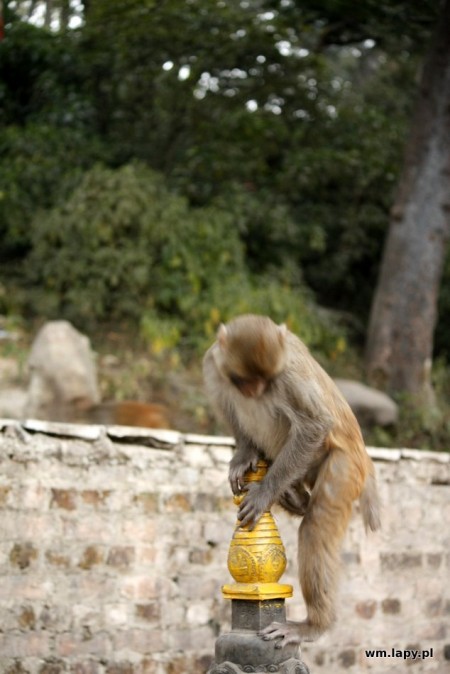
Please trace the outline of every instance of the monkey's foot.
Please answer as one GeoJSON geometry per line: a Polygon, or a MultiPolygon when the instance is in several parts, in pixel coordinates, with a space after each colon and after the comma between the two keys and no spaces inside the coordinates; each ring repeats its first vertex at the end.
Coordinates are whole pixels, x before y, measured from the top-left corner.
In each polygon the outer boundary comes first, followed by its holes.
{"type": "Polygon", "coordinates": [[[280,641],[276,644],[275,648],[282,648],[289,644],[299,644],[304,641],[314,641],[321,635],[322,631],[307,621],[297,622],[288,621],[284,623],[274,622],[262,630],[257,634],[265,640],[270,640],[279,639],[280,641]]]}

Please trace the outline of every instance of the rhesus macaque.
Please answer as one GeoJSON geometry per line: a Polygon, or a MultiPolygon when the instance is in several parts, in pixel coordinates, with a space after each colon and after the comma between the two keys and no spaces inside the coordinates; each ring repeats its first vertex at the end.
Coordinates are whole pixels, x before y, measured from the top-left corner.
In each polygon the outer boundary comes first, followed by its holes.
{"type": "Polygon", "coordinates": [[[152,428],[159,428],[170,429],[170,424],[167,407],[154,403],[146,403],[138,401],[115,401],[102,403],[89,410],[90,420],[91,423],[111,424],[152,428]]]}
{"type": "Polygon", "coordinates": [[[44,418],[56,421],[79,423],[131,426],[162,429],[169,429],[170,425],[168,409],[163,405],[152,403],[146,403],[138,401],[113,401],[103,402],[96,405],[86,406],[75,401],[68,403],[54,404],[46,409],[44,418]]]}
{"type": "Polygon", "coordinates": [[[334,383],[312,356],[305,345],[283,325],[277,326],[268,316],[244,315],[219,328],[217,340],[204,356],[204,376],[206,388],[211,400],[229,423],[236,440],[236,451],[230,463],[229,480],[234,494],[244,489],[244,474],[250,469],[255,469],[258,459],[265,458],[271,466],[261,482],[248,484],[238,515],[241,525],[252,528],[265,511],[277,502],[292,514],[303,516],[299,530],[298,553],[299,579],[307,609],[307,618],[302,622],[273,623],[260,632],[264,640],[279,639],[277,646],[314,640],[330,627],[335,619],[335,600],[340,562],[340,549],[352,512],[352,502],[359,498],[366,529],[376,530],[380,524],[378,498],[373,464],[366,451],[360,428],[352,411],[334,383]]]}

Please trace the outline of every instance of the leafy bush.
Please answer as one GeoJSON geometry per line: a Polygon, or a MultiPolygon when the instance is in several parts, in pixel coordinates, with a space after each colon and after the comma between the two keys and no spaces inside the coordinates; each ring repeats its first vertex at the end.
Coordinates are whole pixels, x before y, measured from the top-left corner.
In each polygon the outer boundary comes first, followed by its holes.
{"type": "Polygon", "coordinates": [[[37,313],[45,307],[45,314],[64,315],[73,321],[103,321],[127,319],[137,320],[146,311],[155,309],[170,315],[195,317],[197,307],[213,278],[223,282],[235,273],[243,273],[242,247],[228,215],[216,209],[189,209],[186,200],[167,191],[162,176],[138,164],[131,164],[115,170],[97,166],[88,172],[67,201],[51,210],[38,214],[33,224],[33,249],[28,259],[29,281],[45,293],[34,297],[37,313]]]}
{"type": "Polygon", "coordinates": [[[8,271],[14,273],[17,269],[17,261],[27,252],[31,245],[31,229],[30,224],[39,208],[51,208],[59,198],[64,197],[77,183],[83,171],[105,154],[100,142],[76,129],[58,128],[45,124],[30,124],[26,127],[10,126],[3,130],[0,139],[0,259],[4,272],[4,266],[9,264],[8,271]]]}
{"type": "Polygon", "coordinates": [[[249,312],[269,314],[279,322],[284,321],[310,344],[332,356],[345,348],[342,333],[318,313],[310,297],[299,284],[294,287],[285,281],[281,272],[253,275],[245,268],[243,248],[233,214],[217,207],[191,209],[185,199],[168,191],[162,176],[139,164],[130,164],[114,170],[98,166],[88,172],[66,202],[35,217],[32,235],[33,249],[28,259],[28,283],[35,288],[30,294],[33,312],[51,317],[62,316],[79,324],[82,329],[95,323],[127,320],[140,325],[142,337],[151,344],[154,353],[180,346],[198,351],[211,341],[219,323],[240,313],[249,312]]]}

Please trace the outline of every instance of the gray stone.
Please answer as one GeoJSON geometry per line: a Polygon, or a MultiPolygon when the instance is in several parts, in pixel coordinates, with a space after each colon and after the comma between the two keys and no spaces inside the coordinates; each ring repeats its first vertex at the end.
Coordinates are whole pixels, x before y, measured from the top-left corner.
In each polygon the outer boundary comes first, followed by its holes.
{"type": "Polygon", "coordinates": [[[358,420],[362,426],[388,426],[397,423],[399,413],[397,404],[386,394],[376,389],[367,386],[359,382],[345,379],[335,379],[334,381],[349,404],[358,420]]]}
{"type": "Polygon", "coordinates": [[[88,338],[79,332],[68,321],[49,321],[41,328],[33,343],[28,362],[30,377],[25,414],[29,417],[59,421],[76,420],[76,411],[87,409],[99,403],[100,399],[97,381],[97,372],[93,353],[88,338]],[[71,418],[71,410],[75,418],[71,418]]]}

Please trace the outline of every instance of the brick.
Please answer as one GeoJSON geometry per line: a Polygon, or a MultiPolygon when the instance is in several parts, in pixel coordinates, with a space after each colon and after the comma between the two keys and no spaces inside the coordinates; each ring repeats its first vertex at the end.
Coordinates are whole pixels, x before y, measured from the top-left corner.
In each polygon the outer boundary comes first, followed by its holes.
{"type": "Polygon", "coordinates": [[[80,569],[89,570],[94,566],[102,563],[104,559],[104,555],[103,551],[97,546],[92,545],[85,548],[83,555],[78,565],[80,569]]]}
{"type": "Polygon", "coordinates": [[[22,512],[14,512],[2,521],[2,536],[3,540],[37,540],[41,543],[52,538],[62,535],[62,526],[59,518],[55,518],[55,513],[42,514],[38,511],[24,511],[22,512]]]}
{"type": "Polygon", "coordinates": [[[3,578],[0,584],[0,601],[11,601],[12,597],[17,602],[23,601],[44,600],[48,595],[51,590],[51,585],[46,578],[37,578],[30,576],[21,574],[14,576],[9,576],[6,583],[3,578]]]}
{"type": "Polygon", "coordinates": [[[27,542],[23,543],[15,543],[10,553],[9,557],[11,564],[18,567],[22,570],[26,569],[31,565],[33,561],[37,559],[38,555],[38,551],[31,542],[27,542]]]}
{"type": "Polygon", "coordinates": [[[38,484],[30,484],[20,490],[20,500],[22,508],[44,510],[48,508],[50,497],[50,493],[48,489],[38,484]]]}
{"type": "Polygon", "coordinates": [[[85,662],[80,662],[71,664],[70,669],[70,674],[99,674],[103,671],[103,667],[100,671],[100,667],[99,663],[91,661],[87,661],[85,662]]]}
{"type": "MultiPolygon", "coordinates": [[[[136,665],[135,674],[159,674],[163,671],[160,667],[159,663],[152,658],[144,658],[140,663],[136,665]]],[[[207,672],[206,668],[205,670],[200,670],[207,672]]]]}
{"type": "Polygon", "coordinates": [[[146,492],[138,494],[134,497],[134,502],[138,505],[143,508],[146,513],[158,513],[158,494],[151,492],[146,492]]]}
{"type": "Polygon", "coordinates": [[[136,617],[148,622],[155,622],[159,620],[161,616],[161,612],[160,605],[156,602],[151,602],[153,603],[141,604],[136,605],[135,609],[136,617]]]}
{"type": "Polygon", "coordinates": [[[120,518],[109,517],[94,510],[89,513],[89,516],[72,517],[64,519],[64,527],[63,534],[64,538],[85,542],[89,541],[96,544],[107,544],[115,540],[120,536],[119,529],[121,522],[120,518]]]}
{"type": "Polygon", "coordinates": [[[381,602],[382,612],[386,614],[391,614],[393,615],[401,613],[401,603],[399,599],[391,598],[386,598],[381,602]]]}
{"type": "Polygon", "coordinates": [[[124,539],[134,543],[138,541],[142,543],[148,542],[153,543],[157,537],[157,527],[155,522],[148,519],[135,519],[125,521],[122,526],[122,535],[124,539]]]}
{"type": "Polygon", "coordinates": [[[380,558],[382,571],[390,571],[400,569],[414,569],[422,566],[423,559],[422,554],[413,552],[409,553],[381,553],[380,558]]]}
{"type": "Polygon", "coordinates": [[[76,501],[77,493],[75,489],[51,489],[51,506],[71,511],[76,509],[77,505],[76,501]]]}
{"type": "Polygon", "coordinates": [[[428,566],[433,569],[437,569],[441,566],[443,555],[440,553],[430,553],[426,555],[426,561],[428,566]]]}
{"type": "Polygon", "coordinates": [[[315,664],[316,664],[319,666],[323,666],[325,663],[325,655],[324,651],[321,651],[315,655],[314,660],[315,664]]]}
{"type": "Polygon", "coordinates": [[[71,561],[68,556],[58,552],[50,550],[47,550],[45,554],[46,560],[53,566],[65,568],[69,568],[71,565],[71,561]]]}
{"type": "Polygon", "coordinates": [[[348,669],[356,663],[356,655],[354,649],[346,649],[341,651],[338,655],[338,659],[344,669],[348,669]]]}
{"type": "Polygon", "coordinates": [[[58,655],[64,658],[68,658],[72,656],[79,656],[84,654],[101,658],[106,658],[110,656],[112,651],[110,639],[108,635],[104,633],[95,634],[92,638],[86,638],[81,634],[67,632],[56,636],[55,643],[55,650],[58,655]]]}
{"type": "Polygon", "coordinates": [[[157,599],[160,595],[160,585],[157,579],[146,576],[134,576],[136,577],[126,578],[122,584],[121,593],[124,597],[131,599],[157,599]]]}
{"type": "Polygon", "coordinates": [[[96,509],[105,505],[111,493],[111,490],[85,490],[81,492],[82,502],[95,508],[96,509]]]}
{"type": "Polygon", "coordinates": [[[444,603],[442,597],[434,597],[436,598],[426,600],[425,612],[428,617],[435,617],[441,615],[443,612],[444,607],[444,603]]]}
{"type": "Polygon", "coordinates": [[[180,494],[174,494],[166,498],[164,504],[166,512],[171,513],[181,513],[188,512],[192,510],[189,494],[178,493],[180,494]]]}
{"type": "Polygon", "coordinates": [[[149,565],[154,564],[158,554],[158,548],[154,546],[142,546],[137,550],[136,557],[136,561],[138,564],[149,565]]]}
{"type": "Polygon", "coordinates": [[[20,661],[15,661],[10,665],[5,668],[4,674],[30,674],[30,670],[26,668],[25,667],[20,661]]]}
{"type": "Polygon", "coordinates": [[[28,606],[22,608],[18,618],[18,623],[21,628],[26,629],[34,629],[36,625],[36,616],[33,608],[28,606]]]}
{"type": "Polygon", "coordinates": [[[206,549],[194,548],[189,554],[189,562],[193,564],[207,565],[211,563],[213,556],[212,549],[206,549]]]}
{"type": "Polygon", "coordinates": [[[49,633],[42,631],[28,631],[24,633],[0,634],[0,652],[3,657],[13,657],[17,658],[32,657],[46,657],[50,651],[50,637],[49,633]]]}
{"type": "Polygon", "coordinates": [[[127,629],[122,631],[117,632],[114,636],[114,652],[116,653],[125,650],[137,653],[141,655],[150,654],[160,651],[164,651],[165,647],[165,640],[164,633],[160,630],[127,629]]]}
{"type": "Polygon", "coordinates": [[[134,547],[130,546],[117,546],[110,549],[106,561],[107,565],[121,569],[125,569],[131,566],[135,559],[136,554],[134,547]]]}
{"type": "Polygon", "coordinates": [[[0,507],[4,507],[7,505],[8,497],[9,494],[11,490],[12,489],[8,486],[2,486],[4,485],[0,486],[0,507]]]}
{"type": "Polygon", "coordinates": [[[38,617],[39,626],[44,630],[53,631],[62,631],[67,630],[70,628],[72,621],[72,610],[66,606],[56,605],[52,605],[47,605],[43,607],[38,617]]]}
{"type": "Polygon", "coordinates": [[[199,511],[206,513],[211,512],[215,512],[219,511],[221,498],[215,494],[203,493],[196,493],[193,506],[194,510],[199,511]]]}
{"type": "Polygon", "coordinates": [[[115,663],[111,664],[106,667],[106,674],[134,674],[134,666],[129,662],[124,662],[120,663],[115,663]]]}
{"type": "Polygon", "coordinates": [[[66,666],[63,660],[50,660],[41,665],[38,670],[38,674],[62,674],[66,672],[66,666]]]}
{"type": "Polygon", "coordinates": [[[215,635],[214,634],[213,627],[208,625],[209,626],[201,626],[190,629],[173,629],[168,632],[167,637],[170,648],[183,651],[192,651],[204,649],[206,643],[209,643],[215,635]]]}
{"type": "Polygon", "coordinates": [[[377,606],[377,602],[373,600],[368,600],[366,601],[358,602],[355,607],[356,612],[361,618],[366,619],[371,619],[375,614],[377,606]]]}

